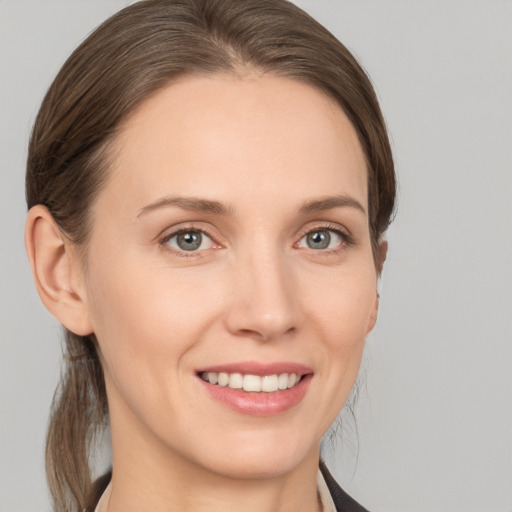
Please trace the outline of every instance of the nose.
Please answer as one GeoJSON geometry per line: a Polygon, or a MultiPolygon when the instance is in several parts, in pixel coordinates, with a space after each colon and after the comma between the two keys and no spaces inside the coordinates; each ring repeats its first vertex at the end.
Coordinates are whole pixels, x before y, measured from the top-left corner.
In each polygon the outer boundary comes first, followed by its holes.
{"type": "Polygon", "coordinates": [[[247,336],[260,340],[267,341],[274,340],[296,331],[299,326],[299,298],[296,292],[296,285],[292,267],[283,255],[279,255],[276,250],[265,255],[257,251],[238,264],[232,275],[233,279],[232,286],[233,291],[226,320],[228,330],[233,334],[239,336],[247,336]]]}

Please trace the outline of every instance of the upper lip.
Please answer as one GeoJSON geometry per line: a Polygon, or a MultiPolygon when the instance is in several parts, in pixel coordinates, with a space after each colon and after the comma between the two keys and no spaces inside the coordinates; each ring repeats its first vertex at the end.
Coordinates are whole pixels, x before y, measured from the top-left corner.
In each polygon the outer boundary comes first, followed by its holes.
{"type": "Polygon", "coordinates": [[[285,362],[263,363],[255,361],[249,361],[245,362],[239,362],[222,364],[218,364],[202,368],[198,370],[199,374],[208,372],[217,373],[225,372],[226,373],[238,373],[246,375],[253,375],[262,376],[287,373],[289,374],[293,373],[302,376],[313,372],[311,368],[302,364],[291,362],[285,362]]]}

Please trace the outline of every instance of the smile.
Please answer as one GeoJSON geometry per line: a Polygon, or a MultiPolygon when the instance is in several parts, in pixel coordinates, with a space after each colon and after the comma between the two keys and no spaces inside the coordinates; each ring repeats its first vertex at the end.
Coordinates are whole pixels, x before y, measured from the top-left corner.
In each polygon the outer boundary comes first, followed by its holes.
{"type": "Polygon", "coordinates": [[[220,372],[202,372],[201,377],[203,380],[217,386],[240,390],[247,392],[256,392],[273,393],[282,390],[292,388],[298,384],[301,380],[301,376],[294,373],[286,373],[258,376],[260,375],[220,372]]]}
{"type": "Polygon", "coordinates": [[[210,398],[236,412],[246,415],[264,417],[283,413],[297,406],[302,400],[306,394],[314,375],[313,369],[300,363],[287,362],[262,363],[254,361],[243,361],[245,362],[226,363],[199,369],[196,374],[204,390],[210,398]]]}

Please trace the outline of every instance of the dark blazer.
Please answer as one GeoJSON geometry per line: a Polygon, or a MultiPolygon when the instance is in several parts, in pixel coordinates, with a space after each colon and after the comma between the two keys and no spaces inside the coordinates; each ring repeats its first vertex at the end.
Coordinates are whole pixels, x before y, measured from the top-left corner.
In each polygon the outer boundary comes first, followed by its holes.
{"type": "MultiPolygon", "coordinates": [[[[323,475],[328,488],[335,504],[337,512],[368,512],[368,510],[361,506],[340,487],[329,472],[323,461],[320,461],[320,469],[323,475]]],[[[85,510],[88,512],[94,512],[97,503],[111,479],[112,473],[110,471],[98,479],[94,484],[89,503],[85,510]]]]}
{"type": "Polygon", "coordinates": [[[337,512],[370,512],[360,505],[341,488],[329,472],[324,462],[320,460],[320,469],[324,477],[326,483],[334,502],[337,512]]]}

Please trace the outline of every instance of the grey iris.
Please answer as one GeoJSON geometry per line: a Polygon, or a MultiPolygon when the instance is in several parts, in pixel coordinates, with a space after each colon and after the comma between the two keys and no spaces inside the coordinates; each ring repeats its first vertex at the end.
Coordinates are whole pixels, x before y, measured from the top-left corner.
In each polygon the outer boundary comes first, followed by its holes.
{"type": "Polygon", "coordinates": [[[307,244],[309,248],[314,249],[324,249],[328,248],[331,240],[331,236],[328,230],[321,230],[320,231],[316,231],[308,234],[306,238],[307,244]]]}
{"type": "Polygon", "coordinates": [[[202,234],[199,232],[188,231],[184,232],[178,234],[177,237],[176,242],[178,246],[181,250],[188,251],[192,251],[197,249],[201,246],[202,240],[202,234]]]}

